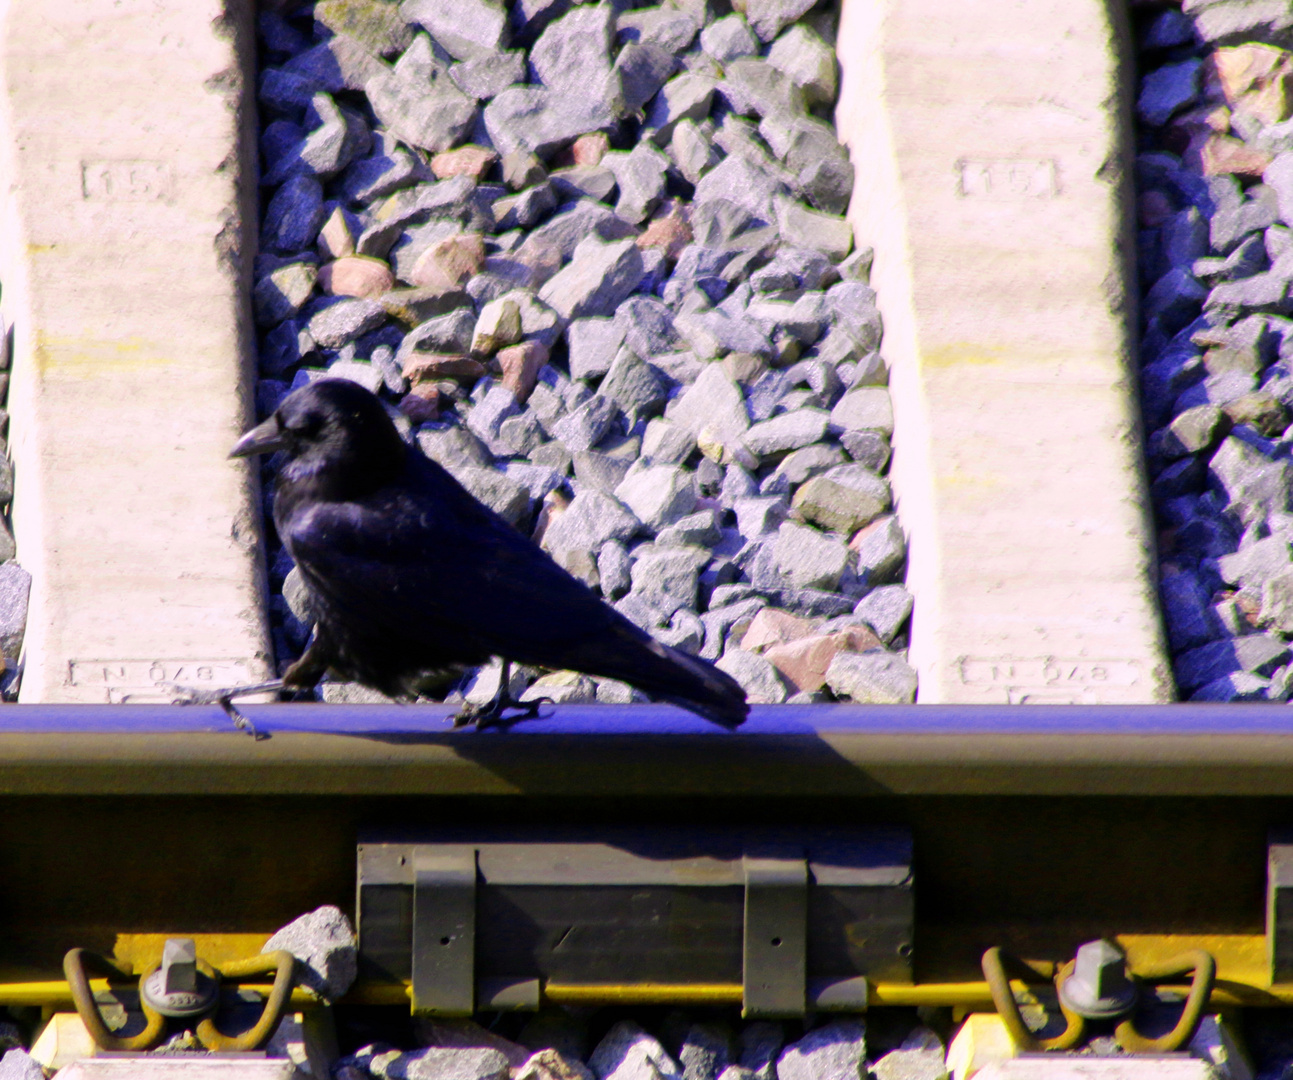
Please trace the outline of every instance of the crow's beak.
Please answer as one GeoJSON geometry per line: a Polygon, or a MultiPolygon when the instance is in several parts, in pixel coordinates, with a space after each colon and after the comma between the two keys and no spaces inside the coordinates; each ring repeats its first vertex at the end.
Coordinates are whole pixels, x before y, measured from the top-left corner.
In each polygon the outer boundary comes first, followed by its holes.
{"type": "Polygon", "coordinates": [[[229,458],[247,457],[259,454],[273,453],[285,448],[286,444],[276,417],[272,416],[269,419],[245,433],[230,451],[229,458]]]}

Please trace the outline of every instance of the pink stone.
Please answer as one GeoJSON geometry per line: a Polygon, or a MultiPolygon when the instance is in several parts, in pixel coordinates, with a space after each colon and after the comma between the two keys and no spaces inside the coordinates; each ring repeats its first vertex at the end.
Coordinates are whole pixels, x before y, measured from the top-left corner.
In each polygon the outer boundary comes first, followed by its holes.
{"type": "Polygon", "coordinates": [[[441,289],[446,292],[458,289],[464,282],[480,270],[485,258],[484,238],[478,233],[463,233],[448,237],[434,244],[419,257],[409,274],[409,280],[412,285],[441,289]]]}
{"type": "Polygon", "coordinates": [[[1256,84],[1271,78],[1279,67],[1286,64],[1290,56],[1287,51],[1274,46],[1255,43],[1246,43],[1236,46],[1219,48],[1212,55],[1211,64],[1221,89],[1227,101],[1233,103],[1256,84]]]}
{"type": "Polygon", "coordinates": [[[1242,593],[1236,593],[1233,598],[1237,607],[1247,623],[1255,629],[1257,627],[1260,610],[1260,601],[1242,593]]]}
{"type": "Polygon", "coordinates": [[[1243,95],[1235,104],[1235,113],[1253,117],[1265,127],[1284,121],[1290,117],[1290,110],[1293,103],[1293,74],[1282,73],[1256,88],[1243,95]]]}
{"type": "Polygon", "coordinates": [[[561,249],[553,243],[541,241],[528,241],[514,255],[515,260],[529,268],[531,272],[531,287],[537,289],[561,269],[563,261],[561,249]]]}
{"type": "Polygon", "coordinates": [[[480,362],[460,354],[414,353],[402,363],[402,372],[416,388],[417,384],[432,383],[445,379],[452,379],[472,385],[485,374],[485,367],[480,362]]]}
{"type": "Polygon", "coordinates": [[[386,262],[372,257],[350,254],[322,267],[319,272],[319,282],[324,292],[335,295],[377,299],[394,286],[395,278],[386,262]]]}
{"type": "Polygon", "coordinates": [[[811,636],[815,633],[818,623],[791,614],[778,608],[762,608],[754,617],[740,644],[741,649],[753,651],[811,636]]]}
{"type": "Polygon", "coordinates": [[[433,174],[439,179],[446,179],[464,174],[477,180],[498,158],[497,152],[474,144],[469,144],[455,149],[439,153],[433,156],[430,163],[433,174]]]}
{"type": "Polygon", "coordinates": [[[841,652],[862,652],[882,647],[882,642],[869,630],[863,626],[832,634],[812,636],[768,647],[763,653],[764,658],[776,668],[794,692],[814,691],[825,685],[826,672],[835,656],[841,652]]]}
{"type": "Polygon", "coordinates": [[[1249,147],[1241,141],[1229,136],[1213,134],[1204,144],[1200,153],[1203,175],[1212,176],[1234,173],[1247,176],[1260,177],[1272,159],[1272,154],[1249,147]]]}
{"type": "Polygon", "coordinates": [[[684,247],[693,241],[693,232],[688,222],[685,210],[679,203],[673,202],[665,214],[658,216],[649,223],[636,242],[639,249],[659,248],[669,260],[676,260],[684,247]]]}
{"type": "Polygon", "coordinates": [[[549,359],[548,349],[541,342],[532,339],[499,350],[495,358],[502,371],[501,384],[511,390],[519,405],[524,405],[536,385],[538,375],[549,359]]]}
{"type": "Polygon", "coordinates": [[[592,166],[600,164],[603,156],[610,148],[609,140],[606,134],[599,132],[584,134],[576,139],[570,148],[573,164],[580,166],[592,166]]]}

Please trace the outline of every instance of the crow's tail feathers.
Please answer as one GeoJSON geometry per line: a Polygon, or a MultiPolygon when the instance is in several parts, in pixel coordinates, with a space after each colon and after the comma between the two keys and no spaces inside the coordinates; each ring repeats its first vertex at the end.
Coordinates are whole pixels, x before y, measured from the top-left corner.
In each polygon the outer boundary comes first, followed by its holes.
{"type": "Polygon", "coordinates": [[[749,712],[745,691],[735,680],[708,662],[664,645],[626,621],[624,627],[614,627],[606,637],[587,641],[577,662],[569,664],[577,669],[630,683],[652,698],[682,707],[728,729],[733,729],[743,723],[749,712]]]}
{"type": "MultiPolygon", "coordinates": [[[[640,686],[643,691],[662,700],[689,710],[710,721],[732,730],[744,722],[749,712],[745,690],[732,677],[705,661],[652,641],[652,645],[661,650],[672,664],[686,672],[685,680],[691,684],[683,691],[655,692],[647,685],[640,686]]],[[[670,681],[676,685],[684,680],[676,676],[670,681]]]]}

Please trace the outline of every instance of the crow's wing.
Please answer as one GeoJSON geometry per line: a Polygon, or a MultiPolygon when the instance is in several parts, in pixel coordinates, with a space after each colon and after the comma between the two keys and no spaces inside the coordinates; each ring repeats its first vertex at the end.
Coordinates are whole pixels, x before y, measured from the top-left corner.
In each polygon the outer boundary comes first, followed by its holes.
{"type": "Polygon", "coordinates": [[[582,637],[602,633],[623,619],[580,582],[556,565],[531,541],[471,497],[449,476],[419,469],[418,483],[389,485],[363,501],[309,503],[295,507],[281,527],[284,541],[329,618],[358,639],[384,640],[395,634],[438,658],[471,660],[482,655],[496,654],[546,666],[562,666],[562,658],[582,637]]]}

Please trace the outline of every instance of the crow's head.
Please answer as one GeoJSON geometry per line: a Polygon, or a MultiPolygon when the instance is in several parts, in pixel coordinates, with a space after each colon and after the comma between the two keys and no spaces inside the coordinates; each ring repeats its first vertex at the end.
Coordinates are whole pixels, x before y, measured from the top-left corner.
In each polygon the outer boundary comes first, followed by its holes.
{"type": "Polygon", "coordinates": [[[366,486],[380,485],[400,471],[405,459],[406,447],[378,398],[360,385],[344,379],[320,379],[288,395],[269,419],[246,433],[230,451],[231,458],[283,451],[289,456],[288,470],[299,475],[327,476],[335,482],[353,481],[366,486]]]}

